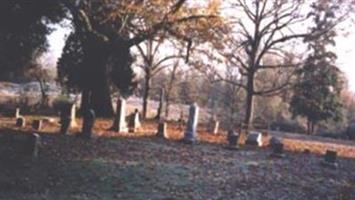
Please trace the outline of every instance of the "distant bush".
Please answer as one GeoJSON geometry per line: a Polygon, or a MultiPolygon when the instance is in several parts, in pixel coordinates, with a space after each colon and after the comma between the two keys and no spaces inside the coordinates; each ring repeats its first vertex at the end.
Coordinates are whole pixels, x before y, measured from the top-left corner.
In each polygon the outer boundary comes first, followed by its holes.
{"type": "Polygon", "coordinates": [[[291,120],[284,120],[282,121],[273,122],[270,126],[271,130],[274,130],[286,132],[304,133],[306,132],[305,126],[304,128],[300,123],[296,122],[298,121],[291,120]]]}

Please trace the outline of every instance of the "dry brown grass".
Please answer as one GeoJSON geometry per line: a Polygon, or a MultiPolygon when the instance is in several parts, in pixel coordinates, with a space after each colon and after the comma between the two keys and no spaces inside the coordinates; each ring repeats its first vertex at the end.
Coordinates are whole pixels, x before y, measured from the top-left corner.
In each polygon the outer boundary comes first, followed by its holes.
{"type": "MultiPolygon", "coordinates": [[[[284,138],[282,134],[275,134],[283,139],[286,151],[297,152],[303,152],[308,151],[317,154],[324,154],[327,149],[336,150],[339,156],[349,158],[355,158],[355,143],[353,142],[313,137],[302,135],[296,136],[293,138],[285,136],[284,138]]],[[[142,122],[142,126],[137,133],[118,133],[109,130],[112,124],[112,120],[100,118],[96,120],[94,128],[95,137],[108,137],[112,138],[119,137],[127,137],[131,138],[138,137],[154,137],[156,133],[157,123],[152,120],[142,122]]],[[[0,128],[2,128],[28,132],[38,132],[44,134],[58,134],[60,128],[59,119],[56,117],[52,117],[57,122],[53,123],[44,123],[42,131],[34,131],[31,126],[33,120],[44,118],[44,116],[26,116],[26,127],[22,128],[15,127],[15,119],[8,117],[0,117],[0,128]]],[[[222,129],[219,134],[209,134],[205,127],[198,127],[199,138],[200,142],[213,143],[224,145],[226,144],[226,132],[222,129]]],[[[184,132],[184,127],[174,122],[168,122],[168,139],[174,141],[182,139],[184,132]]],[[[82,118],[77,118],[78,126],[70,130],[71,134],[76,134],[80,132],[80,128],[82,125],[82,118]]],[[[272,132],[270,136],[274,135],[272,132]]]]}

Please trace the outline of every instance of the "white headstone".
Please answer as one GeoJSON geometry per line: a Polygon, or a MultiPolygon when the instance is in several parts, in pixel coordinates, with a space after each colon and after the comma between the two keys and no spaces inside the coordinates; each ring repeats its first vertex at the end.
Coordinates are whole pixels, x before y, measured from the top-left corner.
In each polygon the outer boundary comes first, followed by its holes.
{"type": "Polygon", "coordinates": [[[134,113],[134,124],[135,128],[140,128],[141,126],[139,114],[139,112],[137,108],[134,113]]]}
{"type": "Polygon", "coordinates": [[[39,153],[39,149],[40,143],[41,138],[39,134],[35,133],[34,133],[30,136],[30,140],[32,156],[33,158],[37,158],[39,153]]]}
{"type": "Polygon", "coordinates": [[[140,120],[139,117],[139,113],[138,109],[135,109],[135,112],[130,115],[129,123],[129,127],[131,132],[137,132],[137,131],[141,126],[140,120]]]}
{"type": "Polygon", "coordinates": [[[70,123],[70,127],[77,127],[76,116],[76,107],[75,103],[74,103],[70,105],[70,117],[71,115],[70,119],[71,119],[70,123]]]}
{"type": "Polygon", "coordinates": [[[158,129],[157,134],[158,137],[168,138],[167,131],[167,123],[163,120],[161,120],[158,125],[158,129]]]}
{"type": "Polygon", "coordinates": [[[209,128],[209,132],[213,134],[217,134],[219,129],[219,122],[215,117],[210,121],[209,128]]]}
{"type": "Polygon", "coordinates": [[[183,140],[188,143],[195,143],[197,139],[197,129],[199,109],[198,105],[195,103],[193,103],[190,107],[189,112],[189,116],[185,133],[185,136],[183,140]]]}
{"type": "Polygon", "coordinates": [[[16,108],[15,115],[15,117],[16,119],[20,117],[21,116],[20,113],[20,108],[16,108]]]}
{"type": "Polygon", "coordinates": [[[262,133],[258,132],[251,131],[248,136],[246,142],[246,144],[252,145],[256,145],[260,147],[262,146],[262,133]]]}
{"type": "Polygon", "coordinates": [[[128,132],[128,130],[125,118],[126,105],[126,101],[124,98],[120,98],[117,100],[117,104],[116,115],[112,129],[117,132],[128,132]]]}

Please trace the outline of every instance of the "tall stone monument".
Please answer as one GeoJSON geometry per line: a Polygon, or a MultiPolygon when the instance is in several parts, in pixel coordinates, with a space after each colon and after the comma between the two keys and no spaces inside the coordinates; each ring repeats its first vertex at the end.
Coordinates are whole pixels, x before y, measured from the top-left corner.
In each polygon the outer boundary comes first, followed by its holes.
{"type": "Polygon", "coordinates": [[[160,120],[158,124],[157,135],[158,137],[167,138],[168,138],[167,131],[167,122],[164,120],[160,120]]]}
{"type": "Polygon", "coordinates": [[[140,120],[139,117],[139,110],[137,109],[135,109],[134,113],[131,114],[129,118],[129,126],[130,132],[134,132],[133,133],[138,131],[138,130],[141,126],[140,120]]]}
{"type": "Polygon", "coordinates": [[[114,121],[113,126],[112,124],[111,130],[118,132],[128,132],[127,126],[125,118],[126,104],[126,100],[123,98],[119,98],[117,101],[116,115],[114,121]]]}
{"type": "Polygon", "coordinates": [[[20,113],[20,108],[16,108],[15,113],[15,117],[16,119],[20,117],[21,116],[20,113]]]}
{"type": "Polygon", "coordinates": [[[197,104],[196,103],[192,103],[189,109],[189,115],[186,129],[184,139],[183,137],[183,142],[191,144],[193,144],[197,141],[198,137],[197,130],[198,121],[199,113],[199,108],[197,104]]]}

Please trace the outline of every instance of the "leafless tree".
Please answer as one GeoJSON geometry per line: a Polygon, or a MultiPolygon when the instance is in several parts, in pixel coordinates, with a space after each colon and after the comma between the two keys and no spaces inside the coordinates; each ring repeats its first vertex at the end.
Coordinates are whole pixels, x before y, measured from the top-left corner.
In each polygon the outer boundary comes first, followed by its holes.
{"type": "MultiPolygon", "coordinates": [[[[146,118],[147,116],[148,105],[149,95],[151,88],[151,82],[154,76],[166,68],[173,65],[174,60],[183,59],[184,57],[181,51],[173,52],[174,48],[178,48],[173,44],[172,48],[166,47],[167,43],[164,43],[164,39],[150,39],[142,44],[136,45],[140,56],[143,58],[143,64],[139,65],[144,72],[144,76],[145,80],[144,84],[143,105],[143,117],[146,118]],[[162,48],[166,49],[168,48],[171,52],[172,50],[171,54],[162,54],[161,50],[162,48]]],[[[174,65],[173,68],[177,68],[174,65]]]]}
{"type": "Polygon", "coordinates": [[[229,80],[215,69],[211,68],[216,80],[220,80],[235,85],[239,86],[246,91],[246,99],[244,123],[246,129],[252,126],[254,106],[254,100],[255,96],[272,96],[291,86],[294,69],[302,64],[301,60],[293,53],[299,51],[303,52],[307,49],[300,44],[304,38],[316,37],[329,31],[329,29],[319,30],[316,31],[308,28],[307,25],[309,19],[308,12],[310,3],[303,0],[254,0],[250,1],[244,0],[236,0],[231,2],[231,10],[238,15],[230,17],[230,22],[233,32],[229,37],[225,39],[223,48],[219,48],[219,54],[224,57],[225,66],[236,68],[240,74],[240,78],[236,80],[229,80]],[[256,84],[256,79],[263,78],[257,75],[263,71],[268,71],[272,70],[281,75],[275,76],[275,80],[269,80],[264,84],[256,84]],[[265,62],[265,57],[272,57],[277,62],[265,62]],[[297,51],[294,50],[297,46],[297,51]]]}

